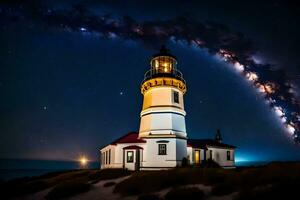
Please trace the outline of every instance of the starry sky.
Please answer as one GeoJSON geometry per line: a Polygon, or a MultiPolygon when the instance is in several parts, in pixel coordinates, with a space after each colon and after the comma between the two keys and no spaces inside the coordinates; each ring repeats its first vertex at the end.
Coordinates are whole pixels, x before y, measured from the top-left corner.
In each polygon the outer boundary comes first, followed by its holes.
{"type": "MultiPolygon", "coordinates": [[[[171,4],[167,1],[128,1],[126,4],[122,1],[62,1],[29,1],[26,4],[16,0],[0,3],[0,44],[0,158],[14,158],[64,160],[76,159],[80,155],[85,155],[93,161],[99,157],[98,148],[131,131],[139,131],[139,115],[142,105],[142,96],[140,92],[140,85],[144,74],[149,68],[149,59],[157,52],[162,40],[147,43],[127,37],[104,37],[96,32],[83,31],[73,31],[55,26],[36,16],[35,11],[52,12],[56,9],[71,9],[75,6],[85,9],[89,12],[105,14],[109,16],[129,16],[138,21],[165,20],[183,16],[202,21],[212,21],[238,32],[251,40],[254,50],[253,59],[261,63],[271,63],[274,67],[284,71],[296,89],[300,87],[300,31],[299,27],[300,15],[294,4],[283,1],[273,1],[258,4],[252,1],[242,3],[185,1],[175,1],[171,4]],[[5,17],[4,11],[10,11],[14,17],[5,17]]],[[[185,99],[187,135],[191,138],[213,138],[217,128],[221,129],[224,142],[238,146],[236,160],[300,160],[300,147],[287,137],[283,125],[258,92],[239,74],[231,68],[230,64],[213,55],[205,48],[198,48],[183,41],[165,40],[163,42],[178,59],[178,68],[183,72],[188,88],[185,99]]]]}

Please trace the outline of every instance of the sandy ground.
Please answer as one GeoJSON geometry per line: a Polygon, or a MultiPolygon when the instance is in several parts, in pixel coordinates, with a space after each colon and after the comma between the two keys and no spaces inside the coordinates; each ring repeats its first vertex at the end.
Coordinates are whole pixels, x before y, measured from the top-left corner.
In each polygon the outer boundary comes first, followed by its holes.
{"type": "MultiPolygon", "coordinates": [[[[115,179],[107,180],[100,181],[92,186],[91,190],[85,193],[79,194],[75,196],[68,198],[68,200],[135,200],[139,197],[137,196],[122,197],[121,195],[114,193],[113,192],[115,186],[114,185],[109,187],[104,187],[104,184],[108,182],[115,182],[116,184],[130,177],[131,176],[127,176],[119,178],[115,179]]],[[[209,194],[211,193],[212,187],[210,186],[206,186],[202,184],[194,184],[190,185],[186,185],[181,187],[196,187],[203,191],[207,196],[206,200],[232,200],[237,194],[238,193],[234,193],[224,196],[210,196],[209,194]]],[[[47,194],[52,188],[47,189],[39,192],[32,195],[26,196],[18,199],[18,200],[22,199],[23,200],[45,200],[45,197],[47,194]]],[[[161,197],[163,197],[173,188],[167,188],[160,191],[154,193],[161,197]]]]}
{"type": "Polygon", "coordinates": [[[113,192],[115,186],[106,187],[102,186],[107,182],[115,182],[116,184],[130,177],[128,175],[127,177],[123,177],[115,179],[100,181],[98,183],[94,184],[92,189],[89,191],[85,193],[80,194],[73,197],[69,198],[69,200],[88,200],[118,200],[122,199],[127,200],[134,200],[138,197],[130,196],[132,197],[125,197],[127,198],[122,197],[118,194],[114,193],[113,192]]]}

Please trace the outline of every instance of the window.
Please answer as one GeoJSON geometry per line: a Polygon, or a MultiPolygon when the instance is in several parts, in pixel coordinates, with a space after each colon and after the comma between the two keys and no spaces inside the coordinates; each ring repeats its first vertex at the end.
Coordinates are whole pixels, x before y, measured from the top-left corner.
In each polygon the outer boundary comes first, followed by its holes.
{"type": "Polygon", "coordinates": [[[127,151],[127,163],[132,163],[133,161],[133,151],[127,151]]]}
{"type": "Polygon", "coordinates": [[[109,165],[111,162],[111,149],[109,149],[109,165]]]}
{"type": "Polygon", "coordinates": [[[231,156],[230,151],[227,151],[227,160],[231,160],[231,156]]]}
{"type": "Polygon", "coordinates": [[[179,92],[175,91],[173,91],[173,99],[174,103],[179,103],[179,92]]]}
{"type": "Polygon", "coordinates": [[[210,159],[213,159],[213,154],[212,150],[209,151],[210,159]]]}
{"type": "Polygon", "coordinates": [[[105,164],[108,164],[108,155],[106,154],[108,154],[106,150],[105,154],[106,160],[105,159],[105,164]]]}
{"type": "Polygon", "coordinates": [[[166,144],[158,144],[158,154],[161,155],[166,155],[167,153],[166,144]]]}
{"type": "Polygon", "coordinates": [[[105,165],[105,153],[102,153],[103,157],[102,160],[102,164],[105,165]]]}

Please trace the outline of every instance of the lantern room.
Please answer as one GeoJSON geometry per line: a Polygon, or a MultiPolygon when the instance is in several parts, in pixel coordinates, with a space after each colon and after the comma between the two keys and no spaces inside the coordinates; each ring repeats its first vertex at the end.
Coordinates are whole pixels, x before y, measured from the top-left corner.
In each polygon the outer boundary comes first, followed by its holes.
{"type": "Polygon", "coordinates": [[[176,68],[177,63],[176,59],[173,55],[169,54],[167,48],[166,50],[165,46],[162,46],[159,53],[154,55],[151,60],[150,65],[151,63],[151,69],[153,74],[160,73],[173,73],[176,68]]]}
{"type": "Polygon", "coordinates": [[[165,46],[162,46],[159,53],[152,56],[150,63],[151,67],[150,70],[149,70],[145,73],[143,83],[149,80],[150,79],[162,77],[167,77],[174,78],[181,81],[185,84],[182,74],[178,69],[177,71],[177,62],[176,57],[169,53],[168,48],[167,50],[165,46]]]}

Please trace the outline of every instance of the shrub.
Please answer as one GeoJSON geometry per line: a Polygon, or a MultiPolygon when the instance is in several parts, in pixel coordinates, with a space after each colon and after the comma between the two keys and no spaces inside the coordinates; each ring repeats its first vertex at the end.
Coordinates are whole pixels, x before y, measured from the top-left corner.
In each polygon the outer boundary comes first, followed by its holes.
{"type": "Polygon", "coordinates": [[[137,200],[160,200],[159,196],[154,194],[146,194],[139,196],[137,200]]]}
{"type": "Polygon", "coordinates": [[[102,186],[107,187],[109,187],[115,185],[117,183],[113,182],[107,182],[102,186]]]}
{"type": "Polygon", "coordinates": [[[206,160],[203,164],[203,167],[210,168],[220,168],[220,165],[218,163],[211,159],[206,160]]]}
{"type": "Polygon", "coordinates": [[[57,185],[46,195],[46,199],[52,200],[57,199],[62,199],[73,196],[80,193],[87,192],[90,188],[90,184],[77,180],[69,181],[62,182],[62,183],[57,185]]]}
{"type": "Polygon", "coordinates": [[[211,192],[212,195],[219,196],[227,195],[232,193],[236,190],[235,189],[232,184],[224,183],[223,184],[219,184],[213,187],[212,191],[211,192]]]}
{"type": "Polygon", "coordinates": [[[116,178],[127,176],[131,174],[131,172],[125,169],[104,169],[102,170],[98,170],[94,173],[89,175],[89,180],[93,182],[91,183],[95,183],[101,180],[115,179],[116,178]]]}
{"type": "Polygon", "coordinates": [[[276,200],[291,199],[295,199],[299,194],[298,195],[298,191],[300,187],[299,180],[295,180],[293,181],[292,181],[276,184],[269,187],[264,186],[264,187],[259,186],[261,187],[242,189],[242,190],[239,194],[235,200],[256,200],[269,199],[276,200]]]}
{"type": "Polygon", "coordinates": [[[192,200],[199,200],[204,199],[204,195],[205,196],[203,191],[195,187],[184,187],[182,188],[175,188],[170,191],[165,195],[165,199],[168,200],[181,200],[185,199],[192,200]]]}
{"type": "MultiPolygon", "coordinates": [[[[169,187],[173,187],[185,185],[190,184],[195,184],[199,183],[206,184],[214,184],[222,182],[224,178],[225,169],[214,169],[206,168],[208,169],[196,168],[175,168],[177,169],[158,171],[143,171],[134,173],[131,177],[117,184],[113,192],[117,192],[124,196],[132,195],[136,195],[155,192],[169,187]]],[[[230,173],[229,171],[225,173],[230,173]]]]}
{"type": "Polygon", "coordinates": [[[182,165],[180,166],[185,167],[187,167],[189,164],[189,162],[187,158],[185,156],[182,160],[182,165]]]}

